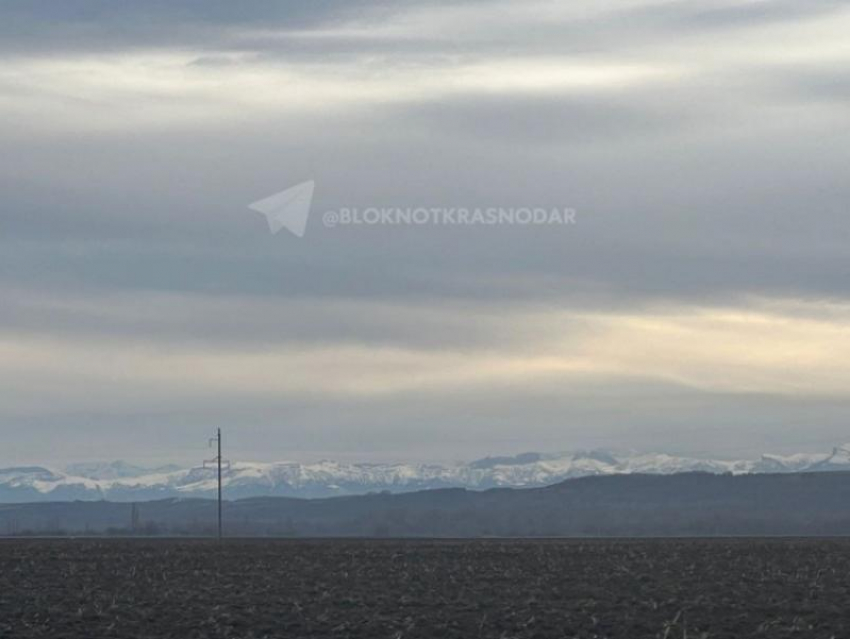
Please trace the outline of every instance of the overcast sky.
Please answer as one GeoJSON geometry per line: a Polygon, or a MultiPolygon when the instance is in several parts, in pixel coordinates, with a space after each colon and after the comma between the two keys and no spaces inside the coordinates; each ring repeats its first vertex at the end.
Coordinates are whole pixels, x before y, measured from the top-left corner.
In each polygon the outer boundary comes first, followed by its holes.
{"type": "Polygon", "coordinates": [[[850,438],[850,7],[831,0],[465,0],[161,1],[145,2],[6,0],[0,14],[0,464],[53,463],[95,459],[190,462],[202,457],[211,429],[224,427],[232,459],[452,460],[507,453],[600,447],[735,457],[763,452],[823,451],[850,438]],[[322,213],[342,207],[573,207],[575,226],[322,226],[322,213]],[[317,185],[306,237],[272,233],[247,204],[312,178],[317,185]]]}

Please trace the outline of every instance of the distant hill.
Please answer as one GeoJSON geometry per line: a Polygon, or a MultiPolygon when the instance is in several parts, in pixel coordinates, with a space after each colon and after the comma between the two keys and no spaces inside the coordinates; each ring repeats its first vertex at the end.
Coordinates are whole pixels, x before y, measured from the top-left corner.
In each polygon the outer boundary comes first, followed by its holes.
{"type": "MultiPolygon", "coordinates": [[[[442,464],[317,462],[313,463],[281,462],[268,463],[236,462],[224,474],[225,490],[230,498],[277,496],[310,498],[365,494],[371,492],[389,491],[395,493],[444,488],[463,488],[479,490],[500,487],[542,487],[576,477],[628,474],[669,474],[695,471],[732,474],[840,471],[850,469],[850,445],[823,454],[767,455],[748,460],[715,460],[656,453],[617,454],[601,450],[546,454],[530,452],[510,457],[490,457],[467,463],[442,464]]],[[[63,469],[32,467],[0,468],[0,503],[22,503],[39,501],[78,500],[141,501],[176,497],[212,497],[216,493],[215,470],[166,466],[150,469],[119,461],[115,462],[74,464],[63,469]]]]}
{"type": "MultiPolygon", "coordinates": [[[[546,488],[473,490],[443,489],[400,494],[379,494],[321,499],[250,498],[225,503],[226,529],[230,535],[448,537],[521,536],[834,535],[850,535],[850,472],[742,475],[695,473],[664,475],[623,475],[576,478],[546,488]]],[[[126,503],[81,501],[0,505],[0,534],[112,533],[121,535],[130,532],[132,506],[126,503]]],[[[137,534],[211,534],[215,518],[215,501],[201,499],[167,499],[137,504],[137,534]]]]}

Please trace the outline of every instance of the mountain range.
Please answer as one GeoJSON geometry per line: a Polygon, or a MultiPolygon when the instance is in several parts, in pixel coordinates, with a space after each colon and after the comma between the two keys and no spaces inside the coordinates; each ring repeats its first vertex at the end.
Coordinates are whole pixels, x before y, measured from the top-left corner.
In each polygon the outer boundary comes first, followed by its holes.
{"type": "MultiPolygon", "coordinates": [[[[478,537],[537,537],[804,536],[845,536],[850,534],[850,472],[765,473],[747,474],[688,472],[663,475],[625,474],[572,478],[547,487],[474,490],[455,488],[308,499],[285,497],[256,497],[223,502],[223,527],[226,537],[478,537]]],[[[114,501],[60,501],[0,505],[0,537],[9,536],[215,536],[218,509],[213,499],[169,498],[128,504],[114,501]]]]}
{"type": "MultiPolygon", "coordinates": [[[[478,490],[502,487],[541,487],[578,477],[635,474],[666,475],[685,472],[748,474],[833,471],[850,470],[850,444],[833,449],[831,454],[762,455],[759,459],[728,461],[658,454],[618,454],[599,450],[555,454],[525,453],[511,457],[489,457],[466,463],[444,464],[396,464],[321,462],[235,463],[222,474],[225,494],[228,499],[267,496],[313,498],[385,492],[397,493],[442,488],[464,488],[478,490]]],[[[82,500],[139,501],[177,497],[213,497],[216,489],[216,475],[213,469],[167,466],[147,468],[118,461],[105,463],[80,463],[57,469],[35,466],[0,468],[0,503],[15,503],[82,500]]]]}

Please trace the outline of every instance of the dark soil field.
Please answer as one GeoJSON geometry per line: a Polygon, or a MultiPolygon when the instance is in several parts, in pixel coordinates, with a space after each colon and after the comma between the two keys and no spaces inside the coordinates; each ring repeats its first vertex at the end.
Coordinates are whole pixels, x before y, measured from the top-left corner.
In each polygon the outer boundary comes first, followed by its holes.
{"type": "Polygon", "coordinates": [[[383,638],[571,637],[639,639],[643,638],[850,637],[850,540],[475,541],[228,541],[222,545],[201,541],[0,540],[0,638],[50,638],[75,639],[171,637],[178,638],[338,637],[383,638]]]}

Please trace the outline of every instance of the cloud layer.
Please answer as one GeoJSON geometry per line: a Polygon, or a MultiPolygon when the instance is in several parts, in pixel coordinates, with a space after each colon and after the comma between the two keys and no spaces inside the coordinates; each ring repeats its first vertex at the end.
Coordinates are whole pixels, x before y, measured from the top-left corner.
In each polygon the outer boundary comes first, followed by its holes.
{"type": "Polygon", "coordinates": [[[68,457],[119,456],[154,434],[174,459],[213,422],[231,424],[244,456],[376,455],[451,457],[530,448],[602,445],[732,454],[830,445],[847,417],[847,203],[849,12],[841,2],[607,0],[593,3],[468,1],[222,3],[160,2],[137,5],[75,0],[66,3],[8,2],[0,10],[0,135],[5,153],[0,165],[0,348],[1,426],[9,462],[38,461],[50,454],[50,438],[75,433],[68,457]],[[321,211],[368,206],[574,207],[579,223],[568,228],[321,227],[321,211]],[[317,180],[315,211],[304,240],[268,234],[245,204],[310,178],[317,180]]]}

